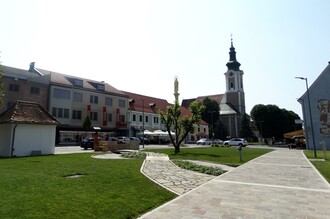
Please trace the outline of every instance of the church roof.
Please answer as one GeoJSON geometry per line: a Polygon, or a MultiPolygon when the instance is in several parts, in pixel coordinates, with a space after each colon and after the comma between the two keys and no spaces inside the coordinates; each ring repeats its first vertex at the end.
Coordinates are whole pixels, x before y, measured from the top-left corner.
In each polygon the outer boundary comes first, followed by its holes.
{"type": "Polygon", "coordinates": [[[236,53],[235,48],[234,49],[232,38],[231,40],[231,45],[229,54],[230,56],[229,63],[228,61],[226,65],[228,68],[228,70],[232,70],[236,71],[240,70],[239,68],[241,64],[237,61],[236,57],[236,53]]]}
{"type": "Polygon", "coordinates": [[[182,102],[181,106],[188,108],[189,108],[190,104],[195,101],[202,103],[205,98],[208,98],[215,101],[219,104],[220,104],[224,95],[225,94],[215,94],[215,95],[199,96],[197,98],[187,99],[182,100],[182,102]]]}

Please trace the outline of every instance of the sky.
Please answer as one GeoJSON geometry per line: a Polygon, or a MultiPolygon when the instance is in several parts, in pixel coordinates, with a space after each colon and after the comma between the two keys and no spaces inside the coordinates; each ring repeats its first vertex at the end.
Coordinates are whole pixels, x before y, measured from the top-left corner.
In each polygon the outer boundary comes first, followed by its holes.
{"type": "Polygon", "coordinates": [[[105,82],[121,90],[164,99],[171,103],[174,103],[174,79],[178,76],[180,100],[215,94],[223,94],[226,90],[224,74],[227,70],[226,64],[229,60],[229,49],[232,36],[237,58],[244,73],[243,77],[247,114],[256,104],[272,104],[284,109],[293,111],[302,118],[301,106],[296,100],[306,92],[306,81],[294,79],[298,76],[308,78],[309,86],[313,83],[330,62],[330,0],[204,0],[152,0],[95,0],[91,1],[81,0],[0,0],[0,62],[4,65],[28,70],[30,62],[36,62],[35,67],[47,70],[105,82]]]}

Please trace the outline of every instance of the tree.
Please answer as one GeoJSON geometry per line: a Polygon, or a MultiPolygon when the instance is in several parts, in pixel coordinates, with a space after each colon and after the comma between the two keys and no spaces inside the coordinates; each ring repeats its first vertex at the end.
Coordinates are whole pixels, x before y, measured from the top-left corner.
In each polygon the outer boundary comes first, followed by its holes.
{"type": "Polygon", "coordinates": [[[291,111],[287,111],[286,109],[281,109],[275,105],[268,105],[258,104],[252,108],[251,112],[251,116],[254,121],[256,126],[261,133],[262,137],[266,138],[270,138],[274,137],[277,139],[283,139],[283,134],[291,131],[295,130],[295,119],[299,119],[298,115],[291,111]]]}
{"type": "Polygon", "coordinates": [[[202,119],[208,123],[209,125],[209,129],[210,137],[215,137],[220,135],[220,133],[218,133],[215,131],[220,129],[215,125],[219,125],[219,113],[220,109],[219,105],[216,101],[211,99],[207,97],[203,101],[203,105],[205,106],[205,110],[202,113],[202,119]],[[214,135],[214,136],[212,135],[213,133],[214,135]]]}
{"type": "Polygon", "coordinates": [[[250,138],[254,136],[251,130],[250,124],[250,120],[248,115],[246,114],[245,113],[242,117],[241,124],[240,128],[239,135],[244,138],[250,138]]]}
{"type": "Polygon", "coordinates": [[[194,131],[194,125],[198,123],[201,119],[201,113],[205,110],[205,106],[196,102],[191,103],[189,107],[189,111],[192,112],[190,116],[185,115],[181,117],[181,108],[177,102],[172,106],[168,107],[165,114],[163,112],[159,112],[161,117],[162,122],[164,122],[167,131],[170,137],[170,139],[175,149],[175,154],[180,153],[180,145],[189,133],[194,131]],[[175,134],[175,138],[170,134],[173,127],[175,134]]]}
{"type": "Polygon", "coordinates": [[[86,131],[86,132],[91,129],[91,120],[89,116],[87,115],[84,120],[82,127],[83,125],[83,127],[86,131]]]}

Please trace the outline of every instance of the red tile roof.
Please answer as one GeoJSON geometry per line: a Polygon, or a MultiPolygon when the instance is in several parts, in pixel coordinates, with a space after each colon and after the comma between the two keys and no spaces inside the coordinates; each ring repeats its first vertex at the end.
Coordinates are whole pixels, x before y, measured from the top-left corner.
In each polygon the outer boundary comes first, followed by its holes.
{"type": "Polygon", "coordinates": [[[40,104],[33,102],[21,101],[17,101],[17,102],[4,112],[0,115],[0,123],[16,123],[37,124],[43,124],[56,125],[60,124],[57,120],[44,109],[40,104]]]}
{"type": "Polygon", "coordinates": [[[125,93],[128,96],[129,100],[129,104],[130,110],[141,112],[144,110],[144,112],[153,113],[158,113],[160,109],[161,111],[165,112],[167,108],[167,106],[172,105],[167,102],[167,100],[138,94],[124,91],[121,92],[125,93]]]}

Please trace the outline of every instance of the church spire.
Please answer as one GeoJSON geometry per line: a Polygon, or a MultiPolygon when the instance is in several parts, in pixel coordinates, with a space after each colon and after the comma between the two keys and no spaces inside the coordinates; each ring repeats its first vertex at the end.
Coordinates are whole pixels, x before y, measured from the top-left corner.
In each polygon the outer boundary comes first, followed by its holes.
{"type": "Polygon", "coordinates": [[[235,49],[233,45],[233,40],[231,36],[231,45],[229,54],[230,56],[229,63],[228,61],[226,65],[228,68],[228,70],[232,70],[236,71],[240,70],[239,68],[241,64],[237,61],[236,57],[236,53],[235,49]]]}

